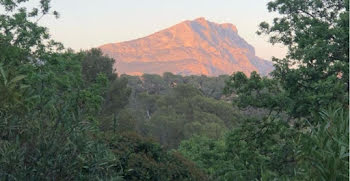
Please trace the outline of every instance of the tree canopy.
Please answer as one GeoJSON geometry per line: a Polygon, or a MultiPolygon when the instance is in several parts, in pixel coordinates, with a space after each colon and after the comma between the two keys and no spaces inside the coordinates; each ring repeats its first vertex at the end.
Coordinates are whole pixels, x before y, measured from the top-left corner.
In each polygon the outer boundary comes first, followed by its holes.
{"type": "Polygon", "coordinates": [[[277,12],[280,16],[274,19],[272,25],[265,22],[261,23],[258,34],[263,34],[270,35],[270,43],[280,43],[288,47],[288,52],[286,57],[282,59],[273,58],[275,65],[275,69],[272,73],[273,77],[279,82],[288,95],[294,102],[289,111],[292,115],[297,117],[310,115],[311,112],[319,112],[321,108],[335,102],[338,102],[344,105],[348,105],[349,59],[349,0],[309,0],[303,1],[297,0],[275,0],[269,2],[267,6],[270,12],[277,12]]]}

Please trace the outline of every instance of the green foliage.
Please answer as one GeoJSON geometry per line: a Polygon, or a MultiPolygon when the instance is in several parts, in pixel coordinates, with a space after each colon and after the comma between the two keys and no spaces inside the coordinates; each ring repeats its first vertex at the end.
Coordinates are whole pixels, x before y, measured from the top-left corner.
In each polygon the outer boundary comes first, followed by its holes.
{"type": "Polygon", "coordinates": [[[272,26],[262,22],[260,33],[271,34],[271,43],[282,43],[290,48],[287,57],[281,60],[275,59],[275,70],[270,78],[259,76],[255,71],[249,77],[239,72],[230,77],[182,76],[166,73],[162,76],[146,74],[141,77],[123,76],[119,78],[114,74],[113,64],[114,60],[105,56],[97,49],[76,53],[70,50],[63,51],[62,45],[51,40],[46,28],[36,24],[42,16],[50,14],[58,16],[57,12],[50,10],[50,0],[41,0],[38,7],[28,10],[24,1],[0,0],[5,13],[0,15],[0,180],[349,180],[349,162],[348,59],[348,1],[306,0],[275,0],[268,4],[269,10],[280,13],[281,17],[275,19],[272,26]],[[258,114],[251,112],[245,117],[242,111],[221,100],[226,80],[225,92],[233,97],[233,101],[239,108],[268,110],[270,114],[258,114]],[[144,137],[149,136],[157,140],[161,146],[144,137]],[[336,109],[323,110],[330,105],[335,105],[336,109]],[[165,150],[178,148],[178,152],[165,150]]]}
{"type": "MultiPolygon", "coordinates": [[[[11,57],[18,57],[18,53],[25,54],[28,56],[28,52],[37,56],[40,56],[43,52],[54,50],[59,50],[63,48],[61,44],[51,40],[47,30],[47,28],[39,26],[37,23],[43,16],[48,15],[58,15],[57,11],[51,11],[49,4],[50,4],[50,0],[40,0],[40,7],[35,7],[29,10],[25,7],[25,1],[5,0],[7,1],[0,1],[0,5],[4,8],[5,12],[0,15],[0,50],[2,50],[1,55],[1,61],[11,62],[11,57]]],[[[24,59],[22,59],[23,63],[30,61],[29,56],[24,59]]]]}
{"type": "Polygon", "coordinates": [[[113,70],[114,59],[107,57],[102,54],[101,50],[97,49],[92,49],[84,52],[84,56],[82,64],[82,70],[83,78],[88,82],[95,82],[99,74],[103,74],[111,81],[113,81],[116,77],[115,70],[113,70]]]}
{"type": "Polygon", "coordinates": [[[236,121],[239,119],[239,114],[227,103],[203,96],[200,90],[185,84],[180,84],[167,92],[169,93],[162,95],[151,95],[146,93],[140,94],[134,103],[135,107],[128,108],[133,112],[133,114],[138,121],[136,121],[140,128],[138,133],[152,137],[168,148],[176,148],[181,141],[189,138],[195,135],[199,135],[206,136],[210,138],[218,138],[230,128],[234,126],[236,121]]]}
{"type": "Polygon", "coordinates": [[[290,178],[293,176],[296,163],[294,149],[293,138],[296,133],[288,124],[280,124],[280,120],[271,120],[269,119],[265,121],[251,120],[244,120],[239,126],[217,141],[203,138],[195,137],[187,141],[181,143],[179,150],[183,155],[192,160],[218,180],[259,180],[269,174],[270,178],[290,178]]]}
{"type": "Polygon", "coordinates": [[[249,180],[262,179],[264,172],[268,172],[276,178],[285,178],[291,176],[295,168],[295,157],[293,139],[296,133],[294,129],[290,127],[287,123],[284,123],[277,119],[268,119],[264,120],[247,120],[244,122],[237,128],[233,130],[227,135],[226,140],[227,157],[229,158],[230,162],[220,177],[230,180],[235,178],[239,180],[249,180]]]}
{"type": "Polygon", "coordinates": [[[282,16],[275,18],[272,26],[265,22],[261,23],[259,34],[263,33],[270,35],[270,43],[281,43],[287,46],[289,50],[287,56],[283,59],[273,59],[276,63],[272,75],[280,84],[286,92],[286,96],[292,99],[293,103],[288,111],[292,115],[296,117],[305,117],[318,112],[323,108],[335,102],[341,102],[344,106],[348,104],[349,61],[349,1],[345,0],[308,0],[304,1],[294,0],[276,0],[268,3],[268,9],[273,12],[277,12],[282,16]]]}
{"type": "Polygon", "coordinates": [[[105,116],[119,112],[118,132],[126,132],[134,129],[131,114],[125,111],[121,111],[128,101],[130,91],[127,87],[127,79],[116,79],[112,67],[112,60],[102,55],[100,51],[94,49],[86,52],[75,53],[71,50],[62,51],[60,44],[50,40],[46,27],[40,27],[37,23],[43,15],[51,13],[57,16],[58,12],[50,12],[50,0],[41,0],[39,7],[27,12],[24,1],[17,1],[8,0],[0,2],[6,12],[0,15],[0,180],[128,180],[138,178],[144,179],[163,180],[205,180],[206,176],[194,167],[192,163],[175,154],[171,155],[161,149],[159,145],[137,138],[128,140],[126,136],[119,136],[114,132],[100,130],[105,116]],[[118,149],[127,148],[124,152],[118,152],[113,146],[114,137],[118,137],[117,144],[118,149]],[[132,170],[137,170],[138,175],[134,175],[132,170]],[[108,139],[103,138],[107,135],[108,139]]]}
{"type": "Polygon", "coordinates": [[[106,100],[104,107],[105,110],[108,111],[117,111],[121,109],[126,105],[127,105],[128,101],[131,91],[131,89],[127,87],[127,84],[128,82],[126,78],[120,78],[118,79],[117,79],[112,82],[111,83],[110,87],[107,93],[106,100]]]}
{"type": "Polygon", "coordinates": [[[160,75],[152,74],[145,74],[143,75],[142,75],[141,79],[143,83],[145,90],[147,90],[147,93],[152,94],[154,94],[159,93],[164,91],[167,85],[165,83],[160,75]]]}
{"type": "Polygon", "coordinates": [[[270,115],[269,119],[261,119],[252,123],[248,120],[227,135],[225,145],[228,149],[227,158],[233,162],[220,170],[228,169],[221,178],[225,180],[235,179],[250,180],[254,179],[265,180],[283,179],[288,180],[348,180],[349,172],[348,115],[348,57],[349,52],[348,15],[348,1],[336,1],[318,0],[296,1],[276,0],[268,3],[268,10],[278,13],[282,16],[275,18],[272,26],[267,23],[261,23],[259,33],[269,34],[271,43],[281,43],[288,46],[288,55],[283,59],[273,59],[276,63],[271,78],[262,78],[253,72],[249,78],[242,73],[234,73],[227,82],[225,90],[227,94],[236,94],[234,101],[241,108],[251,107],[269,109],[270,115]],[[324,109],[334,104],[337,109],[324,111],[324,109]],[[286,114],[287,119],[281,114],[286,114]]]}
{"type": "Polygon", "coordinates": [[[23,91],[27,86],[23,84],[19,84],[20,81],[26,77],[23,75],[18,75],[15,77],[8,77],[9,73],[4,70],[2,65],[0,63],[1,82],[0,97],[0,101],[1,105],[0,110],[2,110],[9,109],[11,105],[17,105],[21,103],[22,96],[21,96],[23,91]]]}
{"type": "Polygon", "coordinates": [[[116,131],[117,133],[130,132],[136,131],[136,120],[133,116],[129,110],[125,109],[123,109],[118,113],[116,121],[116,131]]]}
{"type": "Polygon", "coordinates": [[[169,153],[164,150],[157,144],[148,139],[144,139],[134,133],[125,133],[114,138],[112,135],[106,136],[109,146],[115,155],[119,155],[121,159],[119,165],[116,166],[123,171],[122,177],[126,180],[160,180],[158,181],[169,180],[179,181],[186,180],[207,180],[207,176],[195,167],[193,163],[189,162],[176,152],[172,153],[169,153]]]}
{"type": "Polygon", "coordinates": [[[301,130],[295,129],[295,125],[291,125],[278,119],[254,120],[248,120],[242,121],[240,125],[218,140],[209,139],[204,137],[194,137],[181,143],[178,150],[187,158],[195,162],[198,166],[206,171],[214,180],[348,180],[349,176],[349,142],[348,112],[341,109],[334,110],[322,111],[318,126],[301,130]]]}
{"type": "MultiPolygon", "coordinates": [[[[127,115],[120,116],[118,115],[121,110],[128,104],[130,93],[131,93],[131,89],[127,87],[127,79],[123,78],[119,78],[111,82],[110,86],[106,94],[105,100],[100,114],[100,118],[102,123],[101,126],[103,130],[112,130],[112,128],[115,132],[118,126],[117,123],[121,121],[127,121],[125,120],[119,120],[122,119],[127,119],[131,121],[134,119],[129,117],[131,116],[125,116],[127,115]]],[[[127,126],[128,127],[132,125],[127,126]]]]}
{"type": "Polygon", "coordinates": [[[122,75],[120,76],[128,78],[128,83],[129,87],[131,87],[134,92],[132,94],[131,99],[135,98],[136,94],[139,94],[145,92],[149,94],[168,94],[174,86],[183,84],[192,86],[201,91],[202,94],[208,97],[219,99],[223,96],[222,91],[225,86],[225,81],[229,77],[226,75],[222,75],[218,77],[197,76],[195,75],[187,76],[175,75],[166,71],[162,76],[149,74],[145,74],[140,77],[134,76],[122,75]]]}
{"type": "Polygon", "coordinates": [[[280,112],[288,109],[292,101],[286,94],[286,92],[281,86],[277,80],[271,79],[267,77],[261,77],[255,71],[251,73],[249,79],[245,74],[241,72],[234,73],[226,82],[226,86],[224,90],[225,94],[230,94],[234,93],[237,95],[234,99],[233,103],[238,105],[241,108],[245,108],[251,106],[257,108],[264,108],[270,111],[280,112]]]}
{"type": "MultiPolygon", "coordinates": [[[[2,108],[0,117],[1,121],[0,158],[1,165],[0,170],[2,179],[47,179],[51,178],[62,179],[72,179],[79,175],[84,164],[88,164],[89,160],[82,161],[91,144],[97,144],[89,142],[89,135],[94,133],[97,129],[94,116],[99,111],[99,106],[103,100],[101,87],[106,86],[105,80],[99,81],[90,88],[84,88],[84,83],[81,78],[80,73],[80,55],[76,55],[68,52],[63,54],[47,54],[44,65],[28,65],[24,68],[31,69],[22,80],[23,85],[28,85],[25,90],[17,93],[21,99],[20,103],[4,100],[6,107],[2,108]]],[[[99,159],[95,159],[94,162],[99,162],[99,159]]],[[[10,98],[10,93],[5,95],[10,98]]],[[[2,91],[5,86],[1,86],[2,91]]]]}
{"type": "Polygon", "coordinates": [[[331,109],[322,111],[318,125],[310,127],[310,129],[307,133],[302,135],[299,142],[300,148],[298,156],[299,163],[303,172],[303,176],[307,180],[348,180],[349,178],[349,114],[348,110],[342,110],[344,109],[331,109]]]}
{"type": "Polygon", "coordinates": [[[178,149],[178,151],[182,153],[185,157],[195,162],[197,166],[203,169],[207,172],[207,173],[213,177],[215,176],[216,172],[222,168],[222,164],[225,159],[226,159],[225,154],[225,141],[222,139],[217,140],[215,139],[211,139],[204,136],[195,136],[191,138],[192,139],[182,141],[178,149]]]}

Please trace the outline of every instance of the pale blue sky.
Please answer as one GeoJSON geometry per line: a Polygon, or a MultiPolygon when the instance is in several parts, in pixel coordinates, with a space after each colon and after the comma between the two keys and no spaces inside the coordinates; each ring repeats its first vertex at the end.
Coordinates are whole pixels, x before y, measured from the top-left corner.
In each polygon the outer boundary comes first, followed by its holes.
{"type": "Polygon", "coordinates": [[[204,17],[210,21],[221,23],[231,23],[237,26],[239,35],[255,47],[257,55],[263,58],[270,60],[272,56],[281,57],[285,54],[285,50],[281,45],[272,47],[267,41],[267,37],[263,37],[256,35],[259,23],[263,21],[271,21],[275,14],[269,13],[266,7],[268,0],[52,0],[52,8],[60,12],[61,18],[56,20],[51,17],[44,17],[39,23],[49,27],[51,33],[55,39],[64,43],[66,47],[70,47],[76,50],[96,47],[106,43],[111,43],[125,41],[143,37],[160,30],[171,26],[185,20],[191,20],[200,17],[204,17]]]}

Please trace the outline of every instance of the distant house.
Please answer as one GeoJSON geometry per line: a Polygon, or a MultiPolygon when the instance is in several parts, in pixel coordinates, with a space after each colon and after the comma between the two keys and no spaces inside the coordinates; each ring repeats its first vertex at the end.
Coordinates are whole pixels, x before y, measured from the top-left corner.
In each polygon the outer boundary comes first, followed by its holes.
{"type": "Polygon", "coordinates": [[[172,88],[176,87],[177,85],[177,83],[175,82],[171,82],[170,85],[172,88]]]}

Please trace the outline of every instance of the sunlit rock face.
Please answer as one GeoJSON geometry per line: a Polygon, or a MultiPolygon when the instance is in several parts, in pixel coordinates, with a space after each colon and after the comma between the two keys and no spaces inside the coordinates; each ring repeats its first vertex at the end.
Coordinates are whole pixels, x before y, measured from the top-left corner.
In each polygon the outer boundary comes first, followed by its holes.
{"type": "Polygon", "coordinates": [[[115,67],[119,74],[139,75],[143,73],[161,74],[165,72],[171,72],[176,74],[189,75],[202,75],[215,76],[225,74],[231,74],[237,71],[241,71],[248,75],[251,71],[256,71],[263,75],[265,75],[273,69],[272,63],[256,56],[254,48],[238,35],[238,30],[234,25],[229,23],[221,24],[214,23],[203,18],[199,18],[192,21],[184,21],[169,28],[155,33],[146,37],[124,42],[118,43],[107,44],[100,47],[103,52],[116,60],[115,67]]]}

